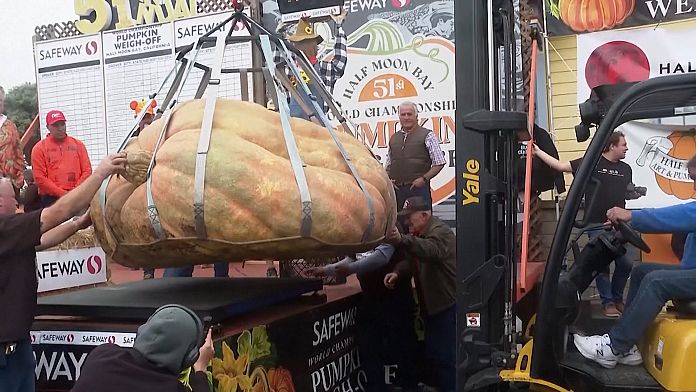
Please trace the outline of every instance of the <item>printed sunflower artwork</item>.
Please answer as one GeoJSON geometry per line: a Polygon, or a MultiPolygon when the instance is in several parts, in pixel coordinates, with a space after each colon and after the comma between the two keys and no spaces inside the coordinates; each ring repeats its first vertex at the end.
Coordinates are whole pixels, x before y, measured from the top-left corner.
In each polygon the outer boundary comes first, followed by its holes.
{"type": "MultiPolygon", "coordinates": [[[[208,380],[214,392],[296,392],[291,372],[287,369],[277,366],[277,358],[268,337],[265,326],[259,326],[243,332],[235,339],[231,337],[225,339],[221,342],[215,342],[215,349],[216,355],[211,362],[207,372],[208,380]]],[[[180,375],[180,381],[190,388],[189,379],[191,369],[189,368],[180,375]]]]}
{"type": "Polygon", "coordinates": [[[209,376],[215,392],[295,392],[292,376],[289,370],[277,366],[277,358],[273,353],[273,348],[269,340],[265,326],[259,326],[244,332],[237,337],[236,343],[233,338],[224,339],[216,348],[216,355],[211,364],[212,371],[209,376]]]}

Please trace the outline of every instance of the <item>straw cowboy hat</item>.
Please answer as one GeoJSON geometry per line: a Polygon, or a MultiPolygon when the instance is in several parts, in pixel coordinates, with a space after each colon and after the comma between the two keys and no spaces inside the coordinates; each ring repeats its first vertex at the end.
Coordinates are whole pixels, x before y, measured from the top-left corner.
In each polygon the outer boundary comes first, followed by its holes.
{"type": "Polygon", "coordinates": [[[299,42],[311,39],[316,39],[318,44],[322,44],[323,40],[322,36],[318,34],[310,23],[304,19],[300,19],[297,25],[296,29],[294,33],[288,36],[288,40],[292,42],[299,42]]]}

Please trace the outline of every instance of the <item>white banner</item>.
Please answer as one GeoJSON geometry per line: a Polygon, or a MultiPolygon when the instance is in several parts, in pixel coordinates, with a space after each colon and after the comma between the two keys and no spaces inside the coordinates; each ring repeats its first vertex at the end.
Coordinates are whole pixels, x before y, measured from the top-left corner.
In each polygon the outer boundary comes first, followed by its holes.
{"type": "MultiPolygon", "coordinates": [[[[696,71],[696,47],[688,44],[696,32],[696,22],[686,22],[636,29],[609,31],[579,35],[577,39],[577,102],[583,102],[589,98],[591,89],[597,86],[625,82],[634,82],[662,76],[696,71]]],[[[686,202],[696,197],[693,184],[686,168],[686,163],[696,152],[696,139],[693,127],[680,126],[690,123],[692,117],[656,120],[652,122],[679,124],[681,125],[658,125],[635,121],[624,124],[618,128],[625,134],[629,149],[625,161],[632,167],[634,184],[648,188],[647,196],[634,200],[627,201],[627,208],[661,207],[686,202]]]]}
{"type": "Polygon", "coordinates": [[[600,85],[624,82],[634,82],[660,76],[690,72],[696,72],[696,46],[689,44],[696,33],[696,22],[687,22],[636,29],[609,31],[578,35],[577,40],[577,99],[580,104],[590,97],[590,89],[600,85]]]}
{"type": "Polygon", "coordinates": [[[633,182],[638,186],[645,186],[648,190],[647,195],[636,200],[627,201],[627,208],[633,208],[660,207],[683,203],[696,198],[694,183],[690,178],[686,165],[688,161],[696,152],[696,132],[693,127],[648,124],[640,122],[633,122],[622,125],[619,129],[624,132],[629,148],[625,161],[630,165],[633,171],[633,182]]]}
{"type": "Polygon", "coordinates": [[[38,292],[42,292],[86,285],[106,282],[106,260],[104,251],[99,247],[53,251],[37,252],[37,257],[36,264],[38,279],[38,292]]]}

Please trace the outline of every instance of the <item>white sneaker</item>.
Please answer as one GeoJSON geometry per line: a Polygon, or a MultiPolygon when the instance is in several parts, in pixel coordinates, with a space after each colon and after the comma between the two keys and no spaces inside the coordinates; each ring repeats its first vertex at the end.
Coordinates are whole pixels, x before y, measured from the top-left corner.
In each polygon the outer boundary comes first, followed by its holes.
{"type": "Polygon", "coordinates": [[[624,354],[620,354],[617,359],[618,363],[623,365],[636,366],[641,365],[643,362],[642,357],[637,347],[634,345],[629,351],[628,353],[624,354]]]}
{"type": "Polygon", "coordinates": [[[608,335],[582,336],[574,333],[574,343],[580,353],[586,358],[595,361],[603,367],[611,369],[615,367],[618,362],[618,356],[612,351],[610,339],[608,335]]]}

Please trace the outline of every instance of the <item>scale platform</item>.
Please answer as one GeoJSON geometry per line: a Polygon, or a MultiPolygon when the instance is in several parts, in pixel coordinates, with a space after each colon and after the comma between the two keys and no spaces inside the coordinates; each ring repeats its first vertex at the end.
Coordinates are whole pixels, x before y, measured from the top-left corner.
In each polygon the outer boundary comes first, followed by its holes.
{"type": "Polygon", "coordinates": [[[232,317],[246,314],[265,307],[291,301],[307,294],[322,290],[323,284],[321,279],[286,278],[234,278],[230,279],[214,278],[170,278],[146,280],[104,287],[100,287],[39,298],[36,316],[68,316],[115,321],[146,320],[159,307],[166,304],[177,304],[187,306],[201,317],[211,316],[213,322],[218,322],[232,317]]]}

